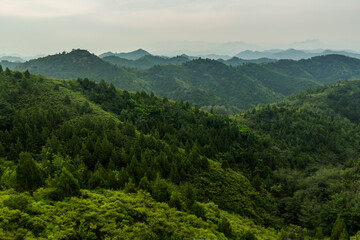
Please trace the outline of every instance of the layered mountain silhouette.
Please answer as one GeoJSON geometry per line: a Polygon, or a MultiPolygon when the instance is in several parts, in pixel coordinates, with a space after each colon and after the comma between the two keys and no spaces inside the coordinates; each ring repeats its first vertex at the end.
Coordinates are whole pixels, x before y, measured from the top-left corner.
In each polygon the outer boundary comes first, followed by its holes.
{"type": "Polygon", "coordinates": [[[312,57],[319,56],[337,54],[355,58],[360,58],[360,54],[346,51],[321,50],[317,51],[305,51],[293,49],[289,49],[285,50],[275,50],[259,51],[255,51],[247,50],[239,53],[235,56],[244,59],[252,59],[267,58],[279,60],[280,59],[289,59],[294,60],[307,59],[312,57]]]}
{"type": "MultiPolygon", "coordinates": [[[[8,65],[8,67],[18,70],[28,70],[32,73],[42,74],[49,77],[66,79],[82,77],[98,81],[103,79],[119,88],[131,91],[142,91],[152,92],[158,96],[167,96],[169,99],[187,101],[193,104],[197,104],[205,109],[215,108],[224,113],[230,113],[279,100],[308,88],[318,85],[332,83],[343,80],[360,77],[360,60],[340,55],[330,55],[314,57],[310,59],[297,61],[291,60],[284,60],[276,61],[269,59],[256,60],[262,64],[256,64],[249,61],[245,64],[235,67],[229,66],[220,61],[205,59],[186,60],[185,55],[173,58],[163,58],[150,55],[143,56],[137,60],[124,60],[114,56],[109,56],[101,58],[85,50],[75,50],[69,53],[62,53],[41,58],[22,63],[8,65]],[[131,61],[140,64],[145,68],[146,64],[153,67],[145,69],[127,68],[119,67],[120,63],[127,64],[131,61]],[[157,62],[156,66],[152,66],[152,62],[157,62]]],[[[235,58],[228,62],[243,60],[235,58]]]]}

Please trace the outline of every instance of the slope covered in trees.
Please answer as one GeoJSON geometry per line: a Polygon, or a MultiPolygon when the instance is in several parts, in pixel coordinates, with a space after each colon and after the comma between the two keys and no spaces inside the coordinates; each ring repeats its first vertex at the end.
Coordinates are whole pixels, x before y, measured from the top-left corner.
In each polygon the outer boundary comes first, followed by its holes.
{"type": "Polygon", "coordinates": [[[267,183],[270,187],[272,194],[279,200],[278,204],[280,213],[286,221],[312,229],[319,227],[329,236],[331,232],[332,224],[340,213],[343,218],[349,232],[353,234],[359,231],[359,187],[360,181],[359,168],[360,164],[359,155],[360,136],[359,131],[359,122],[360,80],[352,80],[329,86],[324,86],[311,89],[280,103],[266,106],[248,111],[240,116],[241,121],[264,136],[271,136],[278,148],[279,153],[283,156],[283,161],[289,166],[277,168],[274,172],[272,180],[267,183]]]}
{"type": "Polygon", "coordinates": [[[151,235],[153,239],[176,238],[240,239],[300,239],[317,235],[346,234],[354,235],[359,229],[358,189],[359,185],[359,156],[358,101],[360,81],[348,81],[337,85],[315,88],[280,103],[251,110],[234,118],[206,112],[182,102],[174,102],[141,92],[133,93],[119,90],[103,81],[96,83],[87,79],[67,80],[54,80],[24,72],[6,70],[0,73],[0,185],[1,189],[0,208],[2,212],[0,220],[0,236],[7,238],[30,236],[48,238],[112,238],[118,234],[132,234],[131,238],[145,239],[151,235]],[[58,213],[55,223],[48,219],[58,213]]]}
{"type": "Polygon", "coordinates": [[[28,61],[22,64],[17,65],[14,68],[21,71],[29,70],[30,72],[44,75],[48,77],[64,79],[68,79],[81,77],[88,77],[94,80],[99,81],[104,78],[108,83],[112,83],[118,87],[124,89],[131,91],[135,91],[139,89],[147,89],[146,83],[124,68],[119,68],[84,50],[77,49],[69,53],[62,53],[41,58],[28,61]]]}
{"type": "Polygon", "coordinates": [[[283,60],[276,62],[257,64],[246,64],[236,67],[232,67],[214,60],[204,59],[199,59],[185,62],[181,65],[174,65],[182,63],[185,57],[166,59],[150,55],[146,55],[139,59],[135,60],[122,59],[115,56],[108,56],[103,58],[118,65],[138,64],[143,67],[155,64],[169,63],[173,65],[158,65],[147,69],[132,69],[116,66],[84,50],[75,50],[69,53],[58,54],[22,63],[5,64],[4,67],[25,71],[27,69],[32,72],[45,75],[49,77],[69,79],[81,77],[96,81],[103,79],[108,83],[112,83],[116,87],[132,91],[139,91],[144,90],[148,93],[152,92],[157,96],[166,96],[170,99],[175,100],[187,101],[192,104],[196,104],[209,112],[212,108],[221,113],[233,113],[263,104],[274,102],[283,99],[288,96],[314,86],[331,83],[341,80],[360,77],[359,66],[359,60],[337,55],[322,56],[300,61],[283,60]]]}
{"type": "Polygon", "coordinates": [[[327,84],[332,84],[341,81],[350,79],[359,78],[360,74],[360,59],[352,58],[340,55],[326,55],[324,56],[319,56],[315,57],[305,60],[296,61],[290,60],[282,60],[265,65],[265,67],[277,72],[290,76],[303,78],[313,80],[320,83],[327,84]]]}
{"type": "MultiPolygon", "coordinates": [[[[0,203],[2,214],[1,222],[2,236],[10,238],[20,236],[72,238],[76,237],[87,238],[86,234],[100,238],[114,236],[123,232],[132,232],[134,238],[144,238],[150,236],[160,239],[171,237],[194,237],[219,239],[233,236],[253,235],[275,237],[276,233],[253,223],[270,225],[277,221],[274,200],[265,190],[257,191],[243,174],[222,167],[223,155],[232,153],[231,142],[237,142],[241,146],[251,133],[238,131],[239,127],[226,117],[206,113],[182,103],[176,103],[149,95],[144,92],[135,94],[117,90],[103,81],[97,84],[86,79],[79,79],[71,81],[53,80],[27,73],[5,71],[0,74],[1,97],[0,102],[1,120],[0,140],[1,178],[0,185],[2,189],[14,189],[19,192],[29,192],[30,195],[4,191],[0,203]],[[221,195],[214,192],[213,179],[222,179],[216,184],[235,185],[230,189],[224,189],[221,195]],[[121,197],[127,207],[121,205],[111,214],[105,210],[119,203],[121,197]],[[50,223],[49,217],[58,214],[58,221],[50,223]],[[139,193],[140,197],[130,194],[141,190],[149,193],[139,193]],[[106,202],[97,202],[110,196],[114,196],[106,202]],[[102,189],[112,189],[120,192],[106,192],[102,189]],[[155,200],[164,204],[154,203],[149,194],[155,200]],[[175,226],[180,231],[172,231],[175,226]]],[[[256,148],[261,141],[246,142],[256,148]]],[[[254,149],[247,149],[247,154],[251,155],[254,149]]]]}
{"type": "Polygon", "coordinates": [[[105,61],[121,67],[138,68],[139,68],[143,69],[152,67],[156,65],[165,65],[169,64],[176,65],[180,65],[186,62],[190,61],[190,59],[186,57],[182,56],[180,56],[169,58],[157,56],[150,55],[146,55],[140,58],[135,60],[131,60],[111,55],[112,56],[108,56],[101,58],[105,61]]]}

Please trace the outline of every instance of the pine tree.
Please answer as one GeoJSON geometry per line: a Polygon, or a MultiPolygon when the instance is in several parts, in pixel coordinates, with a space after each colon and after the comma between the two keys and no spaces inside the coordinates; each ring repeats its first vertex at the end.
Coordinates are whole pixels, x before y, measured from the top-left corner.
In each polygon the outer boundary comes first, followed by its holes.
{"type": "Polygon", "coordinates": [[[135,183],[134,184],[132,178],[129,178],[129,180],[126,184],[125,182],[125,186],[124,191],[128,193],[134,193],[136,192],[136,188],[135,183]]]}
{"type": "Polygon", "coordinates": [[[339,214],[333,226],[331,234],[330,240],[336,240],[343,239],[347,240],[350,239],[346,229],[346,226],[344,221],[339,214]],[[343,238],[340,238],[341,237],[343,238]]]}
{"type": "Polygon", "coordinates": [[[169,206],[177,209],[178,210],[182,210],[183,208],[183,201],[181,199],[181,194],[175,191],[173,193],[172,191],[169,202],[169,206]]]}
{"type": "Polygon", "coordinates": [[[218,231],[223,232],[226,237],[230,237],[231,239],[232,235],[232,228],[230,224],[230,223],[227,218],[224,217],[223,216],[218,224],[218,231]]]}
{"type": "Polygon", "coordinates": [[[30,76],[30,74],[28,70],[27,69],[24,73],[24,77],[27,78],[31,77],[30,76]]]}
{"type": "Polygon", "coordinates": [[[181,180],[179,172],[177,166],[175,162],[173,162],[171,166],[170,174],[169,176],[172,182],[176,183],[174,184],[179,184],[181,180]]]}
{"type": "Polygon", "coordinates": [[[5,73],[6,75],[11,76],[11,72],[9,68],[7,67],[6,66],[5,73]]]}
{"type": "Polygon", "coordinates": [[[57,187],[56,191],[60,200],[66,197],[76,196],[80,194],[80,187],[77,179],[75,179],[73,175],[64,167],[63,167],[59,178],[57,182],[57,187]]]}
{"type": "Polygon", "coordinates": [[[150,183],[146,175],[142,178],[141,179],[139,183],[139,189],[141,189],[148,192],[150,191],[150,183]]]}
{"type": "Polygon", "coordinates": [[[19,154],[19,163],[16,170],[16,179],[17,187],[19,190],[26,191],[30,191],[30,194],[38,187],[42,185],[43,181],[42,178],[41,173],[37,165],[37,164],[30,154],[31,153],[23,152],[19,154]]]}
{"type": "Polygon", "coordinates": [[[318,228],[318,230],[317,230],[315,235],[315,239],[323,239],[324,238],[324,234],[322,228],[318,228]]]}
{"type": "Polygon", "coordinates": [[[192,184],[187,182],[186,184],[185,182],[183,193],[186,200],[186,204],[189,209],[192,206],[196,199],[196,194],[194,189],[192,185],[192,184]]]}
{"type": "Polygon", "coordinates": [[[168,186],[165,180],[160,178],[159,174],[158,173],[157,177],[154,182],[152,188],[152,192],[151,194],[153,198],[157,201],[162,202],[167,202],[170,198],[170,193],[168,187],[168,186]]]}

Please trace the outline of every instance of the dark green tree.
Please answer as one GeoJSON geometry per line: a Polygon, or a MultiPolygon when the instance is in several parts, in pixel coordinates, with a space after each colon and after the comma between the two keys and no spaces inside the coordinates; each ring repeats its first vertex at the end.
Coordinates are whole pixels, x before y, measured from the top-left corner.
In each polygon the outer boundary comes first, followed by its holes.
{"type": "Polygon", "coordinates": [[[80,187],[77,179],[75,179],[73,175],[64,167],[63,167],[59,178],[57,181],[56,191],[57,200],[60,200],[64,198],[74,196],[78,196],[80,193],[80,187]]]}
{"type": "Polygon", "coordinates": [[[183,208],[183,202],[181,198],[181,194],[179,192],[173,191],[171,194],[169,202],[169,206],[175,208],[179,210],[182,210],[183,208]]]}
{"type": "Polygon", "coordinates": [[[20,79],[24,76],[23,75],[21,72],[17,71],[15,71],[13,76],[14,76],[15,79],[20,79]]]}
{"type": "Polygon", "coordinates": [[[231,238],[233,234],[232,232],[232,228],[230,224],[230,223],[227,218],[223,217],[222,217],[219,222],[218,225],[217,230],[223,233],[226,237],[230,237],[231,238]]]}
{"type": "Polygon", "coordinates": [[[11,76],[11,72],[9,68],[7,67],[6,66],[5,73],[6,75],[11,76]]]}
{"type": "Polygon", "coordinates": [[[39,169],[36,162],[35,161],[32,157],[30,153],[25,152],[21,152],[19,156],[19,163],[16,170],[16,178],[17,188],[22,191],[29,191],[31,195],[32,194],[34,190],[43,184],[43,180],[39,169]]]}
{"type": "Polygon", "coordinates": [[[346,226],[344,221],[339,214],[333,226],[330,238],[332,240],[338,240],[342,239],[346,240],[350,239],[346,229],[346,226]]]}
{"type": "Polygon", "coordinates": [[[168,187],[168,185],[165,180],[160,178],[159,174],[158,174],[153,184],[151,194],[153,198],[157,201],[161,202],[165,202],[169,201],[170,197],[170,193],[168,187]]]}
{"type": "Polygon", "coordinates": [[[324,234],[322,228],[318,228],[315,235],[315,239],[323,239],[324,238],[324,234]]]}
{"type": "Polygon", "coordinates": [[[142,177],[139,183],[139,189],[141,189],[148,192],[150,191],[150,183],[147,177],[148,176],[143,176],[145,177],[142,177]]]}
{"type": "Polygon", "coordinates": [[[129,180],[126,184],[125,182],[125,186],[124,191],[128,193],[135,193],[136,191],[136,186],[132,179],[133,178],[129,178],[129,180]]]}
{"type": "Polygon", "coordinates": [[[183,193],[186,200],[186,204],[188,208],[192,208],[191,207],[195,202],[196,198],[196,194],[195,190],[190,182],[186,182],[183,188],[183,193]]]}
{"type": "Polygon", "coordinates": [[[31,77],[30,76],[30,74],[28,70],[27,69],[24,73],[24,77],[27,78],[31,77]]]}
{"type": "Polygon", "coordinates": [[[69,105],[71,104],[71,100],[69,96],[67,94],[64,98],[64,104],[69,105]]]}
{"type": "Polygon", "coordinates": [[[0,73],[3,72],[3,69],[1,65],[0,66],[0,73]]]}

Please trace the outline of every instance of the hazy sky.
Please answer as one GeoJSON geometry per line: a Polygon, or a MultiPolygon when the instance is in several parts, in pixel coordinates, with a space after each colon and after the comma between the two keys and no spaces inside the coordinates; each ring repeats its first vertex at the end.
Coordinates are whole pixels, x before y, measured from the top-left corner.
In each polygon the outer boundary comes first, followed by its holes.
{"type": "Polygon", "coordinates": [[[196,51],[211,49],[221,52],[222,43],[228,43],[224,48],[224,53],[234,50],[234,54],[246,48],[285,48],[293,46],[300,48],[321,48],[351,49],[360,51],[360,33],[358,25],[360,21],[360,0],[145,0],[19,0],[0,0],[0,54],[8,54],[17,53],[25,55],[56,53],[64,50],[69,51],[74,48],[82,48],[94,53],[101,53],[105,51],[113,51],[118,52],[134,50],[140,48],[159,53],[185,49],[196,51]],[[251,45],[246,45],[236,42],[245,42],[251,45]]]}

